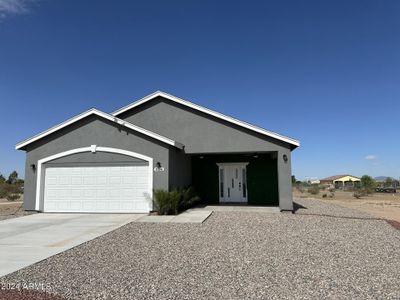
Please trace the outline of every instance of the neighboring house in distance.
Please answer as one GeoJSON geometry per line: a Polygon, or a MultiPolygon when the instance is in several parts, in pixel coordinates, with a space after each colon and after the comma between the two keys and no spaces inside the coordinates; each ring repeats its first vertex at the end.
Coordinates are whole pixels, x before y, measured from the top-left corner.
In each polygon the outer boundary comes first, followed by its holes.
{"type": "Polygon", "coordinates": [[[334,175],[336,176],[331,176],[320,180],[321,184],[331,185],[335,187],[337,189],[344,189],[353,187],[360,184],[361,183],[361,179],[357,177],[350,175],[334,175]]]}
{"type": "Polygon", "coordinates": [[[122,213],[149,212],[152,208],[152,194],[155,189],[169,190],[193,185],[204,201],[209,204],[228,203],[247,203],[253,205],[264,205],[279,206],[281,210],[293,210],[291,182],[291,151],[299,146],[299,141],[249,124],[163,92],[155,92],[110,114],[95,109],[91,109],[16,145],[16,149],[26,150],[24,209],[46,212],[109,212],[122,213]]]}
{"type": "Polygon", "coordinates": [[[320,184],[320,180],[318,178],[314,177],[308,177],[307,179],[306,177],[306,182],[309,184],[320,184]]]}

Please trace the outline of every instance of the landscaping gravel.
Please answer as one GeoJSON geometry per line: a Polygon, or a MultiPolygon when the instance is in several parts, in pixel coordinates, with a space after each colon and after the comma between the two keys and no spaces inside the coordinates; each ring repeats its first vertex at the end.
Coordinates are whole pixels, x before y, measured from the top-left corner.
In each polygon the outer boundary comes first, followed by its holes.
{"type": "Polygon", "coordinates": [[[0,279],[3,283],[38,282],[45,283],[54,292],[64,297],[74,299],[313,299],[327,298],[352,299],[400,299],[400,232],[384,221],[375,219],[366,214],[317,201],[300,199],[296,202],[307,208],[299,208],[296,214],[286,213],[277,214],[246,212],[214,212],[203,224],[143,223],[132,223],[98,238],[0,279]]]}

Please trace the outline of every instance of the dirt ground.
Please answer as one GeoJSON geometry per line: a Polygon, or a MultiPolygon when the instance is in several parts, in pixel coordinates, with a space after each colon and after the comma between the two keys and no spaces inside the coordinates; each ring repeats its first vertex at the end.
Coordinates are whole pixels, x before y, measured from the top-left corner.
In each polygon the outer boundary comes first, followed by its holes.
{"type": "Polygon", "coordinates": [[[357,199],[353,196],[353,192],[340,191],[336,191],[334,198],[323,198],[323,194],[329,194],[329,191],[322,191],[317,195],[312,195],[306,192],[302,193],[295,189],[293,193],[293,198],[317,199],[325,202],[339,205],[343,207],[347,207],[368,213],[376,217],[400,222],[400,193],[393,194],[385,193],[376,193],[372,195],[363,197],[361,199],[357,199]]]}
{"type": "Polygon", "coordinates": [[[0,221],[3,220],[11,218],[18,217],[26,215],[33,213],[31,212],[25,212],[22,207],[23,202],[21,201],[10,202],[5,199],[0,199],[0,221]]]}

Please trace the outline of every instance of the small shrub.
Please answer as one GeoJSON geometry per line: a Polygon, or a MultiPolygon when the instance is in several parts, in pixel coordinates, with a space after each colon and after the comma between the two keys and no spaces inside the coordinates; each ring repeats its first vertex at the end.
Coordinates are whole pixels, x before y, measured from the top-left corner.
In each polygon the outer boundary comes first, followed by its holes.
{"type": "Polygon", "coordinates": [[[153,201],[154,205],[154,209],[161,215],[177,214],[181,211],[192,207],[200,201],[200,199],[195,192],[193,188],[187,188],[189,189],[179,190],[175,189],[169,192],[164,190],[154,190],[154,197],[153,201]]]}
{"type": "Polygon", "coordinates": [[[308,192],[313,195],[315,195],[319,194],[320,190],[318,186],[313,186],[309,188],[308,187],[308,192]]]}
{"type": "Polygon", "coordinates": [[[179,211],[179,206],[181,202],[181,200],[183,196],[182,192],[181,192],[177,190],[172,190],[174,191],[169,192],[169,212],[176,215],[179,211]]]}
{"type": "Polygon", "coordinates": [[[336,191],[335,188],[331,187],[333,188],[329,188],[328,190],[330,193],[334,193],[336,191]]]}
{"type": "Polygon", "coordinates": [[[367,194],[368,196],[368,194],[367,190],[363,189],[358,189],[354,192],[353,196],[358,199],[359,199],[366,196],[367,194]]]}
{"type": "Polygon", "coordinates": [[[200,198],[195,191],[196,190],[192,187],[190,187],[183,191],[183,195],[182,200],[180,204],[180,209],[182,209],[182,210],[190,208],[197,204],[201,200],[200,198]]]}
{"type": "Polygon", "coordinates": [[[334,198],[335,195],[334,192],[331,192],[329,195],[330,198],[334,198]]]}
{"type": "Polygon", "coordinates": [[[164,190],[155,190],[154,193],[154,208],[159,214],[163,215],[168,213],[169,207],[169,192],[164,190]]]}
{"type": "Polygon", "coordinates": [[[325,193],[322,195],[322,198],[327,198],[328,195],[325,193]]]}
{"type": "Polygon", "coordinates": [[[23,192],[21,185],[15,184],[9,184],[5,182],[4,183],[0,183],[0,198],[5,198],[10,201],[13,201],[18,200],[23,192]]]}
{"type": "Polygon", "coordinates": [[[296,188],[300,193],[304,193],[305,191],[304,187],[298,184],[296,184],[296,188]]]}

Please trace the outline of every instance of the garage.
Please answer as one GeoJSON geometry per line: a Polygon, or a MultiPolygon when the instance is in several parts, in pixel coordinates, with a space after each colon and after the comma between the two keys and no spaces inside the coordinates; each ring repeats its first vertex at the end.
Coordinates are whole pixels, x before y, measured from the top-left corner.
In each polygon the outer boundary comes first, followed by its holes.
{"type": "Polygon", "coordinates": [[[113,212],[117,213],[148,212],[150,208],[149,197],[148,193],[149,189],[149,169],[148,165],[133,165],[129,166],[94,166],[72,167],[51,167],[45,169],[44,192],[44,212],[81,212],[100,213],[113,212]]]}
{"type": "Polygon", "coordinates": [[[45,172],[44,193],[44,212],[90,212],[101,213],[112,212],[119,213],[142,212],[148,212],[150,208],[149,197],[148,193],[149,189],[149,169],[148,165],[140,165],[136,166],[96,166],[74,167],[54,167],[46,168],[45,172]]]}

